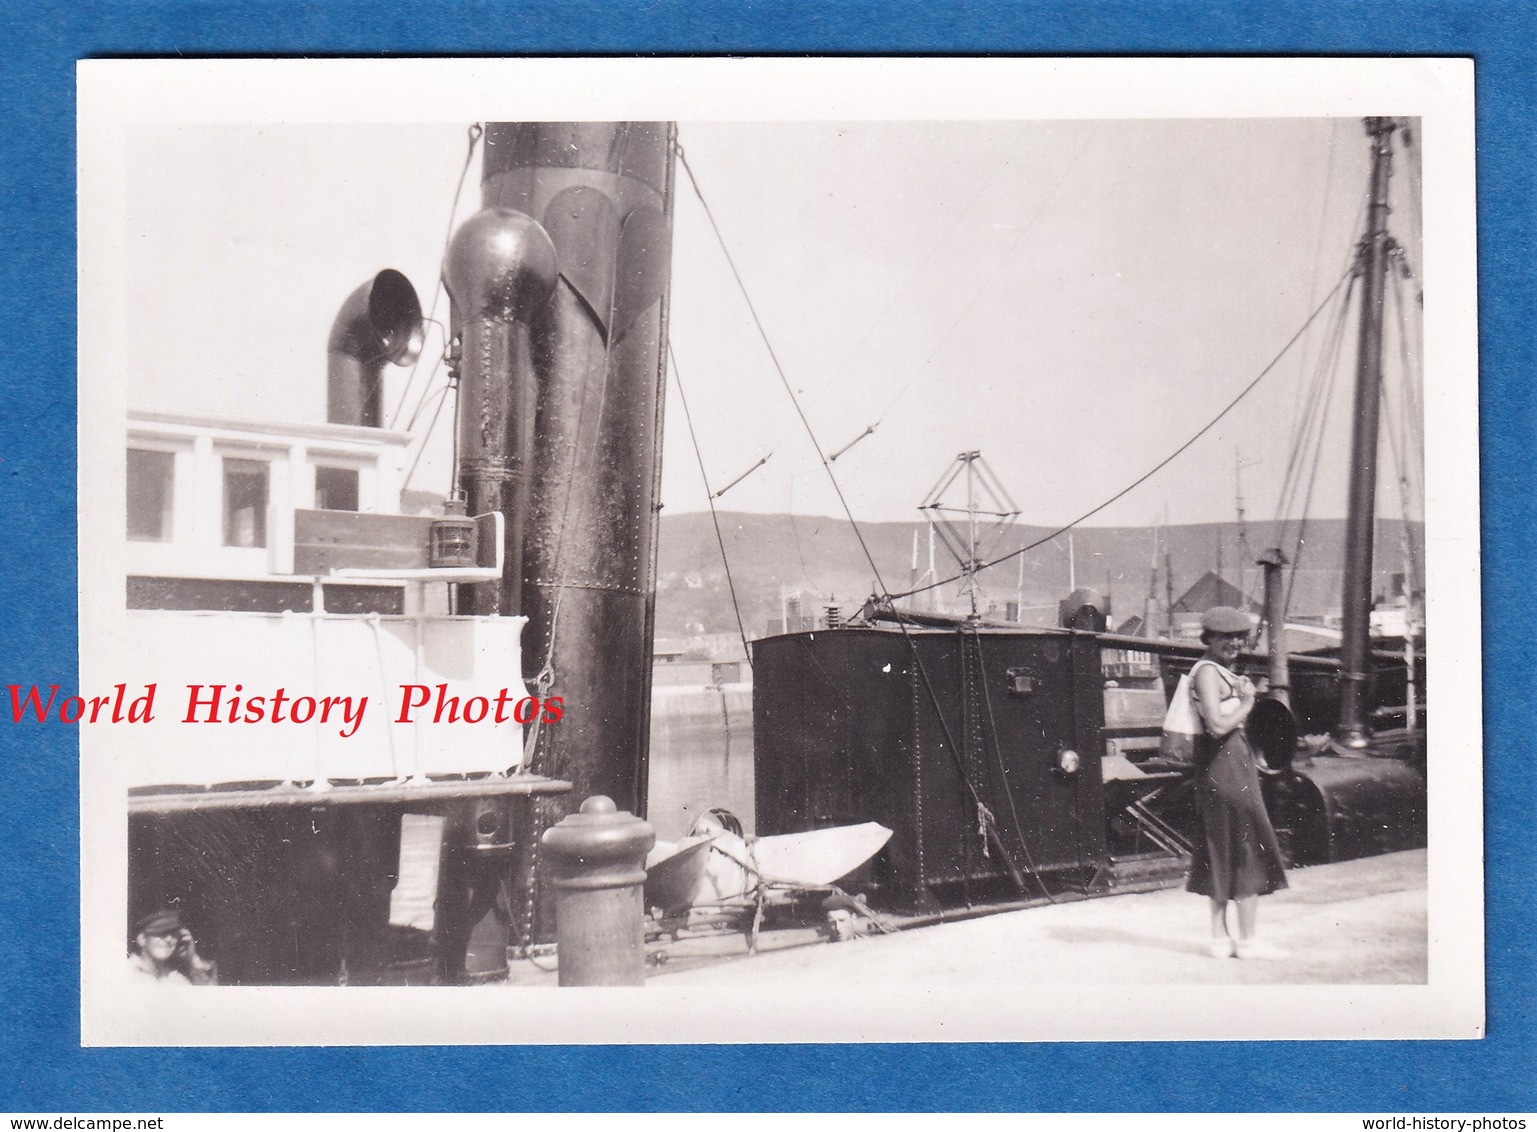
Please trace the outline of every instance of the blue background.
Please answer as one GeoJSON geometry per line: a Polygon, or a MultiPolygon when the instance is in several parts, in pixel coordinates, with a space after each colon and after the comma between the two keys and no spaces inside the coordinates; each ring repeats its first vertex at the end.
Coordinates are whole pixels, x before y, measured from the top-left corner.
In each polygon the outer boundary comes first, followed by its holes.
{"type": "Polygon", "coordinates": [[[1460,54],[1477,59],[1487,875],[1488,1039],[1479,1042],[1233,1044],[185,1050],[81,1050],[78,1026],[77,744],[67,731],[6,723],[0,734],[0,1111],[73,1111],[773,1109],[1535,1111],[1533,903],[1533,763],[1520,729],[1530,723],[1532,585],[1519,583],[1518,561],[1532,562],[1533,337],[1534,7],[1508,1],[1125,4],[898,2],[586,3],[209,3],[195,2],[9,5],[0,16],[7,61],[0,69],[0,294],[5,298],[6,408],[0,419],[0,515],[4,515],[0,682],[76,683],[74,61],[95,56],[531,54],[1460,54]]]}

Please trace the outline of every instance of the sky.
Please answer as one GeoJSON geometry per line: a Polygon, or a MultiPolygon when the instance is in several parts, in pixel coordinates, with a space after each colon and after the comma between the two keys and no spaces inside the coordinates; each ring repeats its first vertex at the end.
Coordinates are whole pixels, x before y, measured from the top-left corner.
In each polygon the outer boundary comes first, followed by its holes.
{"type": "MultiPolygon", "coordinates": [[[[710,487],[721,489],[767,455],[768,461],[716,501],[723,509],[829,515],[841,509],[727,262],[727,251],[822,451],[832,453],[875,426],[832,466],[856,519],[905,521],[960,452],[980,449],[1028,524],[1062,525],[1112,497],[1183,444],[1273,360],[1346,271],[1361,224],[1370,152],[1359,118],[969,122],[679,122],[679,140],[722,237],[681,169],[675,206],[671,339],[678,367],[668,383],[662,499],[669,512],[702,511],[707,499],[679,397],[686,393],[710,487]]],[[[404,271],[440,320],[448,307],[434,284],[447,231],[479,208],[477,149],[455,206],[470,123],[402,125],[250,124],[134,127],[127,176],[130,405],[281,419],[324,420],[326,334],[343,298],[383,266],[404,271]]],[[[1322,316],[1240,405],[1168,467],[1089,520],[1095,526],[1232,520],[1240,490],[1250,519],[1276,518],[1297,420],[1326,337],[1322,316]]],[[[1354,330],[1344,335],[1309,513],[1343,515],[1354,330]]],[[[423,364],[389,373],[385,408],[396,425],[424,432],[438,402],[440,331],[430,326],[423,364]]],[[[1419,275],[1417,153],[1398,149],[1391,228],[1419,275]]],[[[428,439],[411,487],[436,493],[448,488],[447,412],[428,439]]],[[[1386,377],[1391,422],[1406,399],[1396,334],[1389,334],[1386,377]]],[[[1393,451],[1384,447],[1379,515],[1402,516],[1393,451]]],[[[1396,451],[1413,452],[1415,435],[1394,433],[1396,451]]]]}

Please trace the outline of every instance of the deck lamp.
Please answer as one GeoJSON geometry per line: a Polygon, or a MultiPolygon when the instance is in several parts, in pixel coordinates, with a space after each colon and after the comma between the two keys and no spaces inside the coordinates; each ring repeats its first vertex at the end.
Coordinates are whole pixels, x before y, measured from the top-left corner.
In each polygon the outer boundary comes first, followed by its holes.
{"type": "Polygon", "coordinates": [[[453,568],[472,567],[476,565],[474,521],[466,516],[466,503],[462,494],[455,493],[445,500],[443,517],[432,521],[429,532],[429,566],[433,568],[453,568]]]}

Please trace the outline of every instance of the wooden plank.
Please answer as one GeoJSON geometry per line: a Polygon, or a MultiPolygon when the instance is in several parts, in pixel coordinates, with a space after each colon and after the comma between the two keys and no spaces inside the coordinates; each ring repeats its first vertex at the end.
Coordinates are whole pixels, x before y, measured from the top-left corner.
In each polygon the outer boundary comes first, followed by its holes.
{"type": "Polygon", "coordinates": [[[356,567],[379,569],[424,569],[428,567],[429,537],[432,517],[302,509],[295,511],[294,570],[296,574],[326,574],[337,568],[356,567]]]}
{"type": "Polygon", "coordinates": [[[296,545],[294,553],[294,574],[299,575],[325,575],[339,569],[356,568],[391,570],[425,570],[428,564],[426,552],[416,555],[401,549],[353,544],[333,545],[296,545]]]}
{"type": "Polygon", "coordinates": [[[434,517],[346,511],[296,509],[295,514],[295,541],[320,544],[407,545],[420,544],[425,555],[428,529],[434,517]]]}
{"type": "MultiPolygon", "coordinates": [[[[297,575],[319,575],[350,571],[385,571],[412,578],[419,572],[435,576],[429,565],[431,527],[436,517],[311,510],[296,510],[293,572],[297,575]]],[[[474,517],[473,550],[476,571],[501,571],[504,521],[502,515],[494,512],[474,517]]],[[[451,571],[445,567],[444,580],[450,580],[451,571]]]]}

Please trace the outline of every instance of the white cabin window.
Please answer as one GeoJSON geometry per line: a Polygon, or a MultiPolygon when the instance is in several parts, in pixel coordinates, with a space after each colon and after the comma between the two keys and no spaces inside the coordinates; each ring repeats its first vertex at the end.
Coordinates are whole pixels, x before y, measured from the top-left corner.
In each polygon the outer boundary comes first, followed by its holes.
{"type": "Polygon", "coordinates": [[[223,457],[223,545],[234,547],[259,548],[267,546],[267,521],[270,469],[268,461],[223,457]]]}
{"type": "Polygon", "coordinates": [[[171,452],[130,448],[127,452],[127,538],[133,541],[165,542],[171,539],[173,530],[174,456],[171,452]]]}
{"type": "Polygon", "coordinates": [[[359,471],[354,468],[316,466],[315,471],[315,507],[320,510],[359,511],[359,471]]]}

